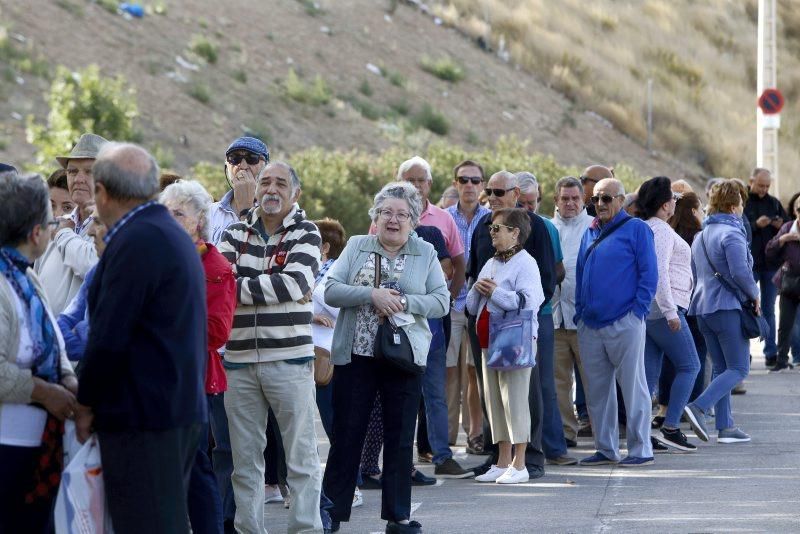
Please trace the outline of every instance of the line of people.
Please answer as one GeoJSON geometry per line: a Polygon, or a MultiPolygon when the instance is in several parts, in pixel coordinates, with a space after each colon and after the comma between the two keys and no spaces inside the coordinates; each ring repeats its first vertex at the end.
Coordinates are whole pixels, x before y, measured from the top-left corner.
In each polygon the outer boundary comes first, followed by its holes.
{"type": "Polygon", "coordinates": [[[139,147],[84,133],[47,182],[5,168],[0,174],[0,383],[0,531],[50,532],[65,420],[74,422],[80,441],[96,435],[102,457],[108,509],[116,532],[266,532],[264,502],[284,501],[290,509],[289,532],[336,532],[362,502],[359,488],[380,488],[386,532],[417,533],[423,527],[411,518],[411,488],[447,477],[510,485],[542,477],[547,465],[652,465],[654,451],[696,449],[679,427],[683,417],[701,440],[708,442],[707,415],[714,413],[719,443],[736,443],[751,439],[733,423],[729,394],[749,373],[749,334],[742,329],[749,309],[758,318],[766,283],[757,277],[747,240],[776,230],[763,245],[769,259],[783,263],[775,282],[781,289],[781,320],[774,368],[785,370],[800,292],[800,234],[796,224],[747,210],[764,199],[763,168],[754,172],[750,192],[738,180],[716,180],[709,191],[706,211],[686,183],[659,176],[642,183],[632,204],[610,168],[593,164],[578,177],[564,177],[555,184],[553,219],[536,214],[542,191],[533,173],[498,171],[487,178],[479,162],[465,159],[452,170],[456,201],[444,210],[429,200],[433,177],[429,163],[416,156],[398,165],[397,176],[373,198],[370,235],[349,238],[336,220],[310,221],[301,207],[301,179],[288,163],[271,160],[268,147],[257,138],[239,137],[225,150],[225,177],[231,189],[216,203],[198,182],[160,175],[153,157],[139,147]],[[510,371],[496,365],[491,347],[493,321],[511,312],[530,312],[529,363],[510,371]],[[460,422],[465,425],[467,453],[487,456],[483,464],[468,470],[452,457],[460,422]],[[593,435],[596,453],[579,461],[567,453],[584,434],[593,435]],[[317,414],[332,445],[323,472],[317,448],[317,414]],[[405,347],[407,373],[384,354],[384,343],[405,347]],[[419,461],[434,463],[434,479],[413,468],[415,434],[419,461]],[[705,352],[713,362],[712,381],[704,388],[705,352]],[[627,456],[621,457],[620,435],[627,440],[627,456]],[[657,395],[660,409],[652,419],[652,399],[657,395]]]}

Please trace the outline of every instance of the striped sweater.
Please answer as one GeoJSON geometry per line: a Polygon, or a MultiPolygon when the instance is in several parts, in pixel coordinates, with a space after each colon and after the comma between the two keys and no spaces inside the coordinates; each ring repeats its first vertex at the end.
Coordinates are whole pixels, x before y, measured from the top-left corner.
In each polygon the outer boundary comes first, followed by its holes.
{"type": "Polygon", "coordinates": [[[255,226],[260,216],[261,208],[253,208],[244,221],[231,224],[223,233],[217,248],[232,265],[236,278],[237,304],[230,338],[226,345],[225,359],[236,364],[284,360],[313,356],[311,325],[313,306],[311,302],[302,305],[297,302],[313,288],[315,277],[319,269],[321,238],[317,227],[308,219],[296,203],[279,228],[266,243],[255,226]]]}

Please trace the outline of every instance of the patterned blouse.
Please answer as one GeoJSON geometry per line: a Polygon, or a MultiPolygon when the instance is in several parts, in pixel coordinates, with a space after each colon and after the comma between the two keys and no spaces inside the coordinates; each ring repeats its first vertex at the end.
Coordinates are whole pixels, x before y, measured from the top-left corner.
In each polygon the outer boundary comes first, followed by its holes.
{"type": "MultiPolygon", "coordinates": [[[[355,338],[352,352],[357,355],[372,357],[375,337],[376,337],[379,324],[379,318],[373,305],[369,303],[359,307],[356,315],[355,338]]],[[[386,282],[399,279],[405,268],[405,255],[399,255],[392,261],[382,258],[381,265],[381,281],[386,282]]],[[[354,280],[354,285],[369,286],[375,286],[375,254],[370,254],[354,280]]]]}

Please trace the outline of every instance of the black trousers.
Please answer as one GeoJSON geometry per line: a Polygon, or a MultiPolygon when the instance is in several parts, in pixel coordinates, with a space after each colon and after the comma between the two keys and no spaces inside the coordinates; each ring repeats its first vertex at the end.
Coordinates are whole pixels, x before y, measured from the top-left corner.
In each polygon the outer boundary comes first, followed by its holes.
{"type": "Polygon", "coordinates": [[[386,363],[373,358],[353,355],[350,364],[337,366],[333,377],[333,429],[329,454],[323,480],[323,491],[333,503],[331,518],[337,521],[349,521],[360,460],[370,414],[373,408],[375,396],[379,391],[383,402],[383,432],[382,519],[389,521],[406,520],[410,518],[412,454],[416,419],[421,397],[421,376],[405,373],[386,363]]]}
{"type": "Polygon", "coordinates": [[[43,498],[30,504],[25,502],[25,494],[33,488],[33,477],[41,451],[41,447],[23,447],[0,445],[0,534],[30,533],[35,534],[48,534],[54,531],[53,519],[53,510],[55,498],[43,498]]]}
{"type": "Polygon", "coordinates": [[[107,503],[115,534],[188,534],[189,528],[187,506],[187,498],[191,469],[193,465],[202,425],[196,424],[190,426],[160,431],[98,431],[99,441],[107,503]]]}
{"type": "Polygon", "coordinates": [[[779,309],[780,317],[778,329],[778,346],[777,363],[781,364],[785,364],[789,362],[789,351],[791,346],[792,332],[800,299],[796,299],[786,295],[781,294],[779,298],[779,309]]]}
{"type": "MultiPolygon", "coordinates": [[[[529,407],[531,418],[531,438],[526,448],[525,459],[526,467],[535,467],[544,468],[545,458],[542,446],[543,412],[543,403],[541,383],[538,364],[531,371],[529,393],[529,407]]],[[[484,415],[484,426],[483,430],[485,450],[491,450],[494,461],[497,460],[498,451],[493,442],[489,425],[483,388],[482,361],[482,352],[477,334],[475,317],[468,315],[467,326],[471,349],[475,364],[481,399],[481,404],[484,415]]]]}

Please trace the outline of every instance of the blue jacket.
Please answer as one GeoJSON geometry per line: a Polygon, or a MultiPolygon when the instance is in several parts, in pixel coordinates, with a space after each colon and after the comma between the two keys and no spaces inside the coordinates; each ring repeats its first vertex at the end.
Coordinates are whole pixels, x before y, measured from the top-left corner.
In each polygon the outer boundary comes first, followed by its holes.
{"type": "Polygon", "coordinates": [[[632,218],[622,210],[611,222],[601,227],[597,218],[585,232],[581,242],[576,268],[576,307],[575,324],[581,319],[587,327],[598,329],[609,325],[632,311],[638,318],[645,319],[657,287],[658,275],[653,233],[647,224],[638,218],[630,220],[607,237],[587,256],[587,250],[603,231],[624,219],[632,218]]]}
{"type": "Polygon", "coordinates": [[[704,239],[709,258],[728,283],[740,289],[739,297],[746,297],[746,300],[755,300],[760,294],[752,275],[753,261],[740,220],[734,215],[716,214],[706,220],[703,231],[694,239],[692,247],[692,270],[695,280],[695,288],[689,308],[689,315],[703,315],[722,310],[741,310],[740,300],[718,280],[714,277],[714,272],[706,258],[702,245],[704,239]]]}
{"type": "Polygon", "coordinates": [[[85,276],[84,281],[76,295],[57,319],[58,325],[64,339],[68,357],[70,361],[80,361],[83,357],[88,337],[89,327],[89,319],[87,305],[87,293],[93,279],[96,268],[96,264],[85,276]]]}
{"type": "Polygon", "coordinates": [[[143,209],[122,226],[109,242],[97,266],[93,282],[88,289],[88,306],[91,327],[85,352],[78,397],[79,402],[92,408],[95,415],[94,425],[99,431],[163,430],[207,422],[207,404],[204,387],[207,358],[207,317],[204,273],[199,254],[187,234],[172,217],[164,206],[156,204],[143,209]]]}

